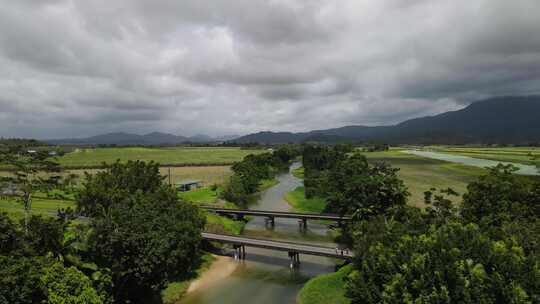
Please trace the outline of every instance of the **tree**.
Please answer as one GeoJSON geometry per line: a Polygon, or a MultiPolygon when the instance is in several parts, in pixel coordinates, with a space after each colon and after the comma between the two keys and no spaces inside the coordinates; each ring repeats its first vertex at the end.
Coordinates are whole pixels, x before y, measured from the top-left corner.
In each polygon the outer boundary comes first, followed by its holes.
{"type": "Polygon", "coordinates": [[[246,190],[243,183],[242,179],[239,175],[233,174],[229,179],[229,181],[225,187],[222,193],[222,197],[226,200],[240,205],[244,205],[248,203],[249,194],[246,190]]]}
{"type": "Polygon", "coordinates": [[[178,199],[176,191],[163,183],[156,164],[136,161],[123,164],[117,163],[107,167],[104,171],[84,182],[78,201],[78,207],[91,217],[92,234],[89,240],[89,250],[93,260],[99,267],[111,269],[114,299],[118,302],[141,302],[162,289],[167,281],[190,272],[197,263],[200,253],[201,232],[205,222],[204,218],[196,207],[178,199]]]}
{"type": "Polygon", "coordinates": [[[409,194],[404,184],[397,176],[397,170],[383,163],[372,165],[369,164],[364,156],[360,154],[354,154],[340,161],[329,171],[328,184],[327,188],[329,192],[327,211],[336,212],[340,214],[353,214],[356,219],[361,219],[375,215],[382,214],[392,207],[405,205],[409,194]]]}
{"type": "Polygon", "coordinates": [[[32,202],[32,194],[37,191],[46,191],[56,185],[60,177],[57,173],[61,171],[59,165],[50,159],[47,151],[40,151],[31,153],[19,147],[15,147],[4,151],[0,151],[0,164],[6,165],[12,170],[12,174],[6,177],[2,177],[3,182],[13,186],[19,201],[23,204],[25,212],[25,231],[28,231],[28,222],[31,210],[32,202]]]}
{"type": "Polygon", "coordinates": [[[7,213],[2,212],[0,215],[0,255],[6,255],[14,251],[19,248],[21,236],[15,224],[9,217],[7,213]]]}
{"type": "Polygon", "coordinates": [[[163,181],[165,177],[160,175],[159,170],[159,164],[152,162],[147,163],[140,161],[130,161],[124,165],[118,161],[110,165],[103,164],[107,169],[93,175],[86,173],[83,185],[77,196],[77,208],[79,213],[89,216],[93,216],[97,214],[102,214],[115,205],[121,204],[137,191],[148,193],[156,192],[164,187],[163,181]]]}
{"type": "Polygon", "coordinates": [[[355,261],[355,270],[348,279],[348,295],[354,303],[528,303],[540,301],[540,265],[537,259],[525,255],[524,250],[510,240],[500,241],[492,240],[475,224],[464,225],[454,222],[437,227],[432,225],[427,232],[418,235],[406,233],[394,238],[393,242],[373,242],[366,251],[358,252],[355,261]]]}
{"type": "Polygon", "coordinates": [[[499,226],[508,221],[532,218],[538,218],[540,215],[540,184],[536,184],[528,182],[512,173],[516,170],[514,166],[498,164],[500,165],[489,169],[488,174],[469,184],[467,190],[463,197],[462,214],[465,220],[473,222],[481,221],[487,225],[495,225],[499,226]]]}
{"type": "Polygon", "coordinates": [[[40,303],[46,298],[42,289],[40,279],[43,273],[43,269],[47,266],[48,262],[46,258],[42,257],[8,256],[0,256],[0,304],[23,304],[40,303]]]}
{"type": "Polygon", "coordinates": [[[81,303],[88,304],[103,304],[107,298],[107,295],[100,295],[93,286],[90,279],[75,267],[65,267],[59,263],[55,263],[49,267],[46,268],[40,278],[40,282],[47,298],[46,303],[51,304],[77,304],[81,303]]]}
{"type": "Polygon", "coordinates": [[[67,225],[67,223],[60,219],[32,215],[28,221],[27,226],[27,231],[24,237],[26,245],[33,255],[38,255],[43,256],[49,254],[49,253],[56,257],[60,257],[63,253],[64,246],[64,235],[67,225]]]}

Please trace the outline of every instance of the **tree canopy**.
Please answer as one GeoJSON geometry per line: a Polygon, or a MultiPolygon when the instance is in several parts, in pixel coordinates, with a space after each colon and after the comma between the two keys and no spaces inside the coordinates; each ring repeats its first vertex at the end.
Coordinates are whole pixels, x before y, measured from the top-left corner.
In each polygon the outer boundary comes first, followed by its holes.
{"type": "Polygon", "coordinates": [[[197,263],[200,253],[201,231],[205,222],[204,218],[196,207],[187,202],[179,200],[175,190],[163,183],[156,164],[136,161],[123,164],[117,162],[93,177],[88,177],[82,188],[77,202],[81,211],[92,216],[91,221],[92,234],[89,239],[90,255],[92,259],[99,267],[111,269],[113,285],[113,294],[116,301],[121,302],[127,301],[139,302],[158,292],[169,280],[188,274],[197,263]]]}

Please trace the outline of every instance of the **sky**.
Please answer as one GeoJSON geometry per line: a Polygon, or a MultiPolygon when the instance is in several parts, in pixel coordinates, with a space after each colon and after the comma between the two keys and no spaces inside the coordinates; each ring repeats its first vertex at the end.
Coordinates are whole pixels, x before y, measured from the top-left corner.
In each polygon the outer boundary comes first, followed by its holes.
{"type": "Polygon", "coordinates": [[[141,134],[157,131],[183,135],[208,134],[212,136],[249,133],[266,130],[279,131],[303,131],[351,125],[389,125],[408,119],[462,108],[471,102],[493,96],[538,94],[540,90],[540,1],[536,0],[342,0],[334,1],[302,0],[181,0],[0,0],[0,136],[45,138],[82,137],[111,132],[128,132],[141,134]]]}

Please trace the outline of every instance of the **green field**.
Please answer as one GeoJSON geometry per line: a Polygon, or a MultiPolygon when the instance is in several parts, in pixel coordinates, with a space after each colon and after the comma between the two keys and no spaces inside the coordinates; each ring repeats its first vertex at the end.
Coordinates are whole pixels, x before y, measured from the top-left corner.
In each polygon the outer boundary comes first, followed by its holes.
{"type": "Polygon", "coordinates": [[[326,201],[321,198],[316,198],[306,199],[305,194],[304,187],[297,187],[295,190],[290,192],[285,195],[285,200],[292,206],[294,210],[299,212],[316,213],[322,213],[326,206],[326,201]]]}
{"type": "Polygon", "coordinates": [[[220,148],[214,147],[210,148],[206,147],[179,147],[161,148],[139,147],[125,147],[121,148],[106,148],[76,149],[72,152],[58,158],[58,162],[64,167],[69,168],[93,168],[101,166],[103,162],[108,163],[112,163],[119,159],[123,161],[133,160],[154,161],[164,165],[227,165],[243,159],[247,155],[265,152],[265,150],[246,150],[238,148],[220,148]]]}
{"type": "Polygon", "coordinates": [[[438,152],[458,155],[491,160],[507,162],[512,162],[526,164],[534,164],[534,160],[531,160],[532,156],[540,157],[540,148],[526,147],[511,147],[497,148],[475,147],[438,146],[429,146],[425,148],[431,150],[438,152]]]}
{"type": "Polygon", "coordinates": [[[178,192],[179,197],[191,202],[198,204],[213,204],[217,202],[221,189],[213,190],[209,187],[203,187],[201,188],[184,192],[178,192]]]}
{"type": "MultiPolygon", "coordinates": [[[[444,189],[450,187],[461,194],[465,193],[468,183],[475,180],[480,176],[487,172],[485,169],[421,157],[401,152],[397,149],[383,152],[369,152],[363,153],[371,163],[376,162],[386,162],[396,168],[399,168],[398,176],[402,179],[412,195],[409,199],[409,204],[420,207],[424,207],[424,192],[433,188],[444,189]]],[[[454,200],[459,203],[459,197],[454,200]]]]}
{"type": "MultiPolygon", "coordinates": [[[[31,213],[35,215],[53,216],[57,213],[58,209],[64,209],[68,207],[75,208],[75,202],[71,201],[60,200],[43,198],[39,197],[40,198],[33,198],[32,202],[32,206],[31,213]]],[[[22,204],[11,198],[7,200],[0,200],[0,212],[7,212],[11,217],[16,218],[24,218],[24,210],[22,204]]]]}

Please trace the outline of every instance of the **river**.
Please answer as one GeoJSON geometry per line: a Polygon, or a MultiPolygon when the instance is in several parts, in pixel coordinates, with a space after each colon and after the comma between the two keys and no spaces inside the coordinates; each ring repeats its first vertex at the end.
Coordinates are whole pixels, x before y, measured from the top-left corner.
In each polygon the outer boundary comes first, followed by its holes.
{"type": "MultiPolygon", "coordinates": [[[[279,252],[270,250],[246,247],[247,256],[245,261],[236,261],[230,257],[229,263],[239,263],[235,271],[227,277],[219,280],[203,290],[198,290],[186,295],[180,303],[184,304],[231,303],[296,303],[297,294],[307,280],[317,275],[334,271],[335,262],[328,258],[305,255],[300,256],[301,265],[299,269],[290,270],[289,265],[289,259],[286,252],[279,252]]],[[[265,228],[264,218],[255,217],[245,226],[244,235],[262,237],[281,240],[293,240],[297,242],[306,242],[332,246],[331,237],[327,234],[328,230],[325,225],[308,222],[308,232],[301,232],[298,228],[298,221],[293,219],[276,219],[274,229],[265,228]]],[[[292,169],[299,167],[301,163],[296,163],[291,166],[290,171],[277,176],[278,184],[262,193],[258,203],[252,206],[251,209],[256,209],[278,211],[287,211],[291,208],[284,199],[285,194],[302,185],[302,181],[291,174],[292,169]]]]}
{"type": "Polygon", "coordinates": [[[500,163],[505,164],[511,164],[518,168],[517,174],[526,175],[538,175],[537,167],[518,163],[504,162],[476,158],[465,156],[457,155],[435,152],[428,151],[414,150],[406,150],[405,153],[413,154],[418,156],[440,160],[462,164],[472,166],[480,167],[484,168],[489,167],[493,167],[500,163]]]}

